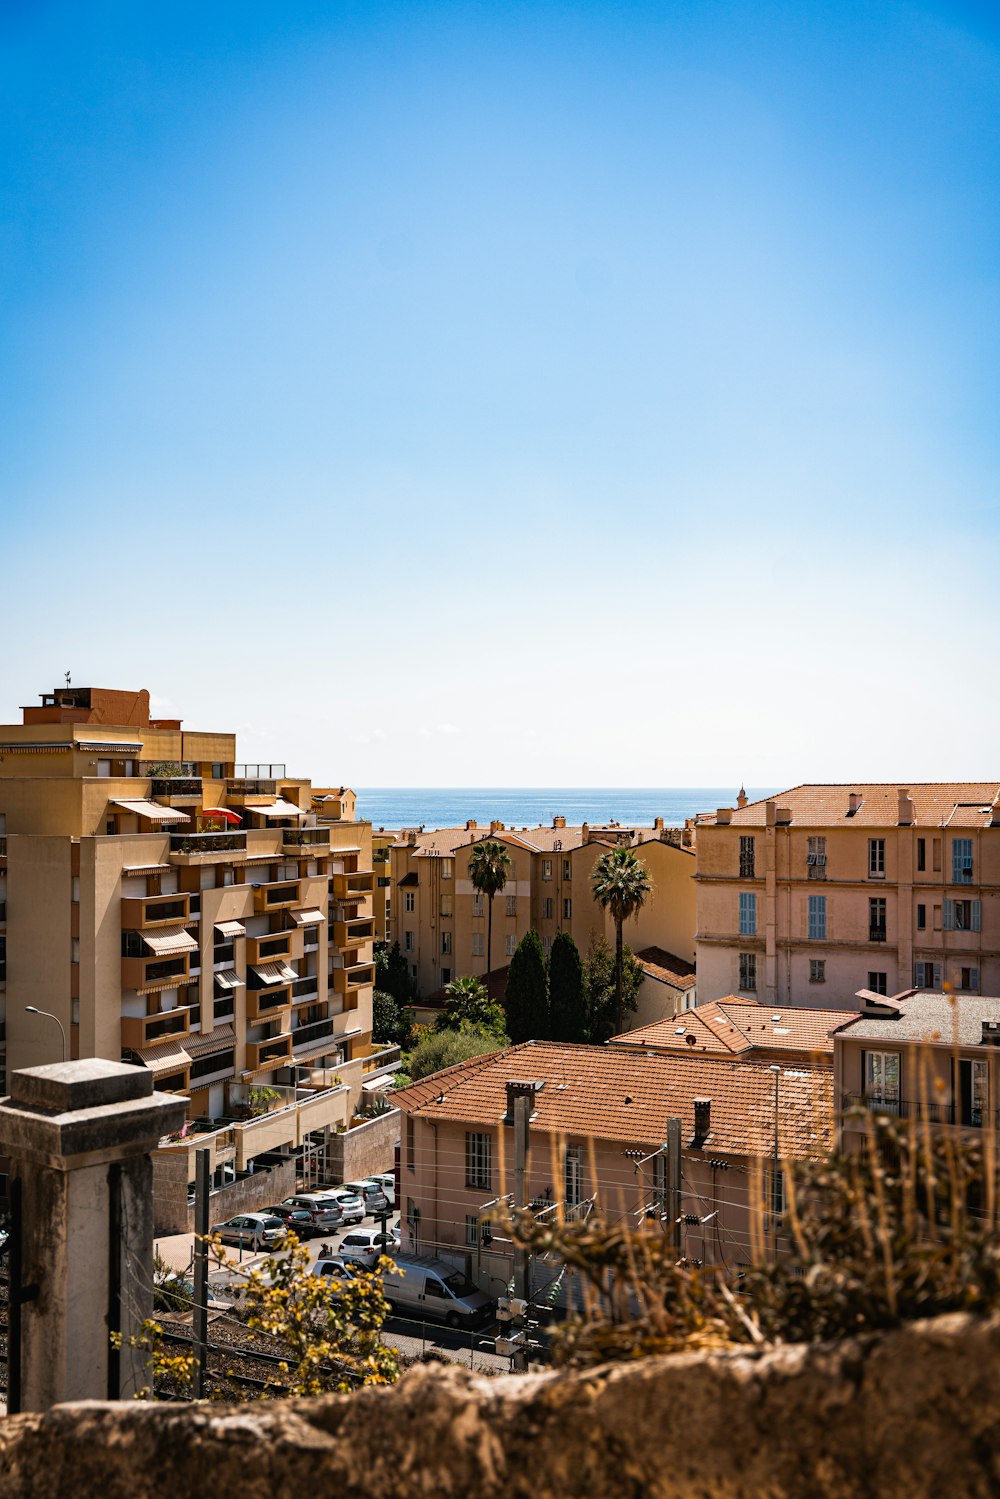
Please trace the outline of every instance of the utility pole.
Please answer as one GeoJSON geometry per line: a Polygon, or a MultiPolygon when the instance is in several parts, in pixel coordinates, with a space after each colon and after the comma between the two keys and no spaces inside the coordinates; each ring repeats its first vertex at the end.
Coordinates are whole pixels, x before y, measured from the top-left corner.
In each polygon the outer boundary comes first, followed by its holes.
{"type": "MultiPolygon", "coordinates": [[[[515,1096],[513,1113],[515,1154],[514,1163],[514,1210],[527,1207],[527,1163],[529,1124],[534,1096],[523,1091],[515,1096]]],[[[518,1243],[514,1251],[514,1297],[525,1306],[529,1295],[529,1258],[526,1249],[518,1243]]],[[[516,1338],[513,1355],[513,1372],[526,1373],[528,1368],[526,1316],[521,1312],[513,1318],[513,1331],[516,1338]]]]}
{"type": "Polygon", "coordinates": [[[666,1212],[671,1244],[674,1253],[679,1257],[681,1253],[681,1222],[682,1204],[681,1181],[681,1119],[676,1117],[667,1119],[667,1126],[665,1148],[667,1172],[667,1195],[666,1212]]]}
{"type": "Polygon", "coordinates": [[[210,1152],[206,1147],[196,1150],[196,1162],[193,1331],[197,1363],[195,1386],[195,1397],[204,1399],[208,1333],[208,1247],[207,1240],[209,1228],[209,1170],[210,1152]]]}
{"type": "Polygon", "coordinates": [[[779,1093],[781,1070],[779,1064],[772,1064],[770,1069],[773,1073],[775,1085],[774,1114],[773,1170],[771,1188],[772,1250],[775,1262],[777,1258],[779,1191],[779,1093]]]}

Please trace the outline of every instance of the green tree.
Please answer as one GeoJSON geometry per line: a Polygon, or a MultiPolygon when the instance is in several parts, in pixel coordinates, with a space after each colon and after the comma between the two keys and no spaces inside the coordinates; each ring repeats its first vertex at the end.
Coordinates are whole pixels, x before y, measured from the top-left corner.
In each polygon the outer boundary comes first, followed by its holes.
{"type": "Polygon", "coordinates": [[[408,1071],[410,1078],[414,1081],[463,1061],[500,1050],[503,1044],[498,1036],[466,1023],[459,1031],[428,1032],[420,1040],[410,1056],[408,1071]]]}
{"type": "Polygon", "coordinates": [[[406,959],[397,941],[390,947],[383,943],[377,944],[374,951],[375,977],[375,985],[377,989],[392,997],[400,1007],[406,1006],[416,998],[416,985],[411,977],[406,959]]]}
{"type": "Polygon", "coordinates": [[[549,1005],[547,980],[540,936],[532,929],[521,940],[510,963],[506,992],[507,1029],[512,1042],[516,1044],[530,1040],[547,1038],[549,1033],[549,1005]]]}
{"type": "Polygon", "coordinates": [[[651,889],[648,873],[645,866],[630,848],[618,847],[601,856],[595,864],[592,876],[592,890],[595,901],[605,910],[609,911],[615,924],[616,940],[615,973],[616,998],[614,1034],[622,1032],[624,1017],[624,955],[623,926],[625,921],[637,916],[643,907],[651,889]]]}
{"type": "MultiPolygon", "coordinates": [[[[591,940],[585,968],[586,1013],[587,1039],[593,1044],[601,1044],[617,1033],[616,1018],[618,1013],[617,990],[617,965],[611,947],[603,937],[596,937],[591,940]]],[[[622,956],[622,1014],[634,1013],[637,1007],[637,995],[643,979],[642,967],[626,944],[622,956]]]]}
{"type": "Polygon", "coordinates": [[[470,1024],[495,1035],[506,1045],[507,1041],[505,1015],[502,1006],[490,999],[488,988],[480,979],[473,977],[464,977],[455,980],[446,986],[447,1001],[445,1009],[438,1016],[434,1026],[437,1031],[457,1031],[465,1024],[470,1024]]]}
{"type": "Polygon", "coordinates": [[[393,996],[383,990],[377,989],[373,992],[372,1011],[372,1040],[381,1043],[396,1043],[400,1040],[401,1020],[400,1008],[393,996]]]}
{"type": "Polygon", "coordinates": [[[494,897],[502,891],[506,885],[511,864],[510,857],[502,844],[493,839],[485,839],[474,845],[469,856],[468,867],[470,881],[477,892],[487,897],[488,907],[486,970],[487,982],[492,971],[492,908],[494,897]]]}
{"type": "Polygon", "coordinates": [[[556,1041],[577,1043],[585,1041],[588,1031],[586,998],[583,962],[577,945],[569,933],[560,931],[553,941],[549,962],[549,1038],[556,1041]]]}

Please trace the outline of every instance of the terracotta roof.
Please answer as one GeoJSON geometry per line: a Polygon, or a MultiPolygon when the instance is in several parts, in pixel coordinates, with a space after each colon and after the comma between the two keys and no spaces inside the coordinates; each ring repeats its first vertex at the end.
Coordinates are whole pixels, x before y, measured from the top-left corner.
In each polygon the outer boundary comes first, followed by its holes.
{"type": "MultiPolygon", "coordinates": [[[[711,1099],[711,1126],[703,1148],[716,1154],[767,1155],[773,1150],[775,1075],[768,1065],[717,1058],[637,1054],[624,1047],[589,1047],[542,1042],[521,1045],[438,1073],[394,1094],[393,1101],[409,1114],[472,1126],[496,1126],[506,1114],[506,1082],[533,1078],[546,1084],[537,1094],[531,1130],[620,1141],[654,1148],[663,1142],[668,1117],[682,1118],[682,1142],[689,1146],[694,1132],[694,1098],[711,1099]]],[[[826,1068],[783,1069],[779,1083],[779,1151],[794,1158],[822,1155],[832,1146],[833,1070],[826,1068]]]]}
{"type": "MultiPolygon", "coordinates": [[[[487,838],[543,854],[569,854],[585,847],[582,826],[554,827],[547,825],[528,827],[509,826],[491,833],[487,823],[470,829],[464,827],[427,830],[402,829],[395,836],[394,849],[409,849],[413,855],[434,856],[451,855],[487,838]],[[416,832],[416,844],[409,844],[408,839],[411,832],[416,832]]],[[[661,841],[660,830],[648,827],[629,827],[609,824],[588,826],[589,842],[616,844],[618,835],[625,832],[632,834],[629,846],[636,847],[644,843],[661,841]]],[[[683,848],[683,852],[693,856],[694,848],[683,848]]]]}
{"type": "MultiPolygon", "coordinates": [[[[779,793],[767,799],[790,811],[793,825],[804,827],[862,826],[875,827],[893,827],[898,825],[899,783],[855,783],[816,785],[804,784],[779,793]],[[849,816],[849,797],[853,791],[862,797],[858,811],[849,816]]],[[[990,821],[990,807],[1000,790],[998,781],[979,783],[917,783],[906,787],[914,804],[914,826],[936,827],[948,824],[960,826],[987,826],[990,821]]],[[[732,811],[730,826],[764,826],[766,801],[762,800],[732,811]]],[[[718,824],[713,813],[700,815],[699,826],[718,824]]]]}
{"type": "Polygon", "coordinates": [[[651,946],[635,954],[645,971],[651,976],[680,990],[687,990],[694,987],[696,980],[695,965],[659,947],[651,946]]]}
{"type": "Polygon", "coordinates": [[[653,1047],[697,1055],[706,1052],[747,1057],[756,1049],[765,1049],[769,1052],[787,1051],[802,1056],[833,1056],[833,1032],[854,1022],[858,1013],[832,1009],[777,1005],[768,1006],[755,1001],[733,996],[692,1009],[625,1033],[613,1041],[614,1046],[653,1047]]]}

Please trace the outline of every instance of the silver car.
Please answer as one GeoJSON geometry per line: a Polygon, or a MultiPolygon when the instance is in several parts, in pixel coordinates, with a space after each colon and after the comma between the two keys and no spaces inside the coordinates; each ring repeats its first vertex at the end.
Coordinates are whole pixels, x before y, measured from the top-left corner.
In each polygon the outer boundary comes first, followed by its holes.
{"type": "Polygon", "coordinates": [[[212,1231],[223,1243],[258,1250],[274,1244],[286,1234],[286,1228],[282,1219],[270,1215],[257,1213],[237,1216],[215,1227],[212,1231]]]}
{"type": "Polygon", "coordinates": [[[368,1178],[360,1181],[345,1184],[349,1190],[361,1195],[364,1202],[366,1215],[377,1216],[389,1213],[389,1206],[381,1185],[375,1178],[368,1178]]]}
{"type": "Polygon", "coordinates": [[[324,1199],[328,1199],[337,1203],[342,1213],[342,1220],[345,1225],[353,1225],[362,1223],[366,1214],[366,1209],[364,1200],[360,1194],[347,1187],[325,1189],[316,1194],[324,1199]]]}
{"type": "Polygon", "coordinates": [[[328,1232],[341,1226],[344,1219],[339,1203],[318,1193],[305,1193],[295,1195],[283,1201],[283,1206],[293,1208],[304,1208],[309,1212],[315,1229],[321,1232],[328,1232]]]}

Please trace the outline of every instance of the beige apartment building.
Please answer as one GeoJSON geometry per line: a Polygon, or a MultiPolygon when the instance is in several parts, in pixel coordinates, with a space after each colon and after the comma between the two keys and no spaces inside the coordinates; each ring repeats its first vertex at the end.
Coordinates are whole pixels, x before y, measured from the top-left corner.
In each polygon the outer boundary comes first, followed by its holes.
{"type": "Polygon", "coordinates": [[[469,875],[469,858],[475,843],[490,837],[504,845],[511,863],[507,886],[493,901],[492,963],[494,972],[507,966],[521,939],[531,928],[539,932],[546,954],[559,931],[570,932],[584,956],[594,935],[614,940],[613,922],[593,900],[591,882],[595,862],[611,848],[622,844],[634,849],[647,868],[653,890],[641,914],[625,927],[625,939],[634,951],[657,947],[665,959],[676,958],[676,971],[687,974],[694,956],[695,905],[694,856],[691,830],[667,829],[659,818],[651,828],[630,828],[616,824],[570,827],[557,815],[551,826],[515,829],[494,821],[486,828],[471,820],[463,828],[402,830],[391,847],[391,939],[398,940],[423,998],[436,994],[455,977],[486,976],[487,901],[474,890],[469,875]]]}
{"type": "Polygon", "coordinates": [[[897,786],[884,784],[802,785],[769,800],[737,805],[697,819],[697,966],[699,998],[703,1001],[736,994],[762,998],[766,1003],[795,1003],[856,1009],[855,994],[861,987],[885,995],[912,987],[938,989],[946,982],[965,995],[1000,991],[1000,797],[997,782],[897,786]]]}
{"type": "Polygon", "coordinates": [[[5,1071],[72,1057],[124,1058],[153,1070],[158,1088],[189,1094],[191,1120],[237,1122],[219,1149],[235,1170],[248,1169],[255,1156],[302,1145],[304,1138],[350,1122],[370,1066],[373,915],[370,827],[352,820],[353,794],[314,791],[307,779],[288,776],[284,765],[238,764],[233,733],[187,731],[180,722],[150,718],[148,693],[67,687],[44,695],[40,706],[23,708],[23,723],[0,727],[0,995],[5,1071]],[[28,1005],[55,1017],[26,1013],[28,1005]]]}

